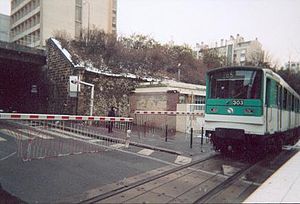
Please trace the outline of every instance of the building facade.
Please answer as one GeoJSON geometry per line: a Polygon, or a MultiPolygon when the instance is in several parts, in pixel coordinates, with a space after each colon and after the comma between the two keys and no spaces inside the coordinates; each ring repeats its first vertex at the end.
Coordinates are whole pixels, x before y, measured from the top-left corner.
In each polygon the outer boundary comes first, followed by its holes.
{"type": "Polygon", "coordinates": [[[177,104],[205,104],[206,88],[204,85],[200,85],[184,83],[171,80],[164,80],[159,82],[145,82],[140,84],[133,92],[131,96],[132,100],[132,105],[131,109],[133,112],[137,110],[158,111],[177,111],[177,104]]]}
{"type": "Polygon", "coordinates": [[[285,69],[294,70],[292,71],[299,72],[300,70],[300,63],[299,61],[295,62],[297,61],[290,61],[284,64],[284,66],[285,69]]]}
{"type": "Polygon", "coordinates": [[[9,38],[10,24],[10,17],[8,15],[0,14],[0,41],[2,41],[9,42],[9,38]]]}
{"type": "Polygon", "coordinates": [[[221,39],[220,45],[216,41],[215,46],[208,47],[210,46],[203,44],[197,46],[197,55],[199,59],[203,58],[205,52],[212,52],[218,56],[223,60],[222,64],[225,66],[236,65],[258,65],[264,61],[264,52],[261,44],[257,39],[250,41],[245,41],[243,37],[238,34],[236,37],[230,36],[230,39],[228,40],[221,39]]]}
{"type": "MultiPolygon", "coordinates": [[[[129,99],[131,116],[136,118],[136,124],[141,125],[145,123],[150,127],[159,128],[163,128],[165,125],[167,116],[167,123],[170,130],[185,132],[191,128],[189,127],[191,121],[190,116],[176,116],[154,115],[149,115],[149,117],[141,115],[134,116],[133,113],[136,111],[171,111],[194,112],[200,112],[204,113],[204,108],[206,91],[206,87],[202,85],[191,84],[169,80],[166,80],[158,82],[145,82],[140,84],[132,93],[129,99]]],[[[194,125],[196,119],[200,117],[192,119],[194,125]]]]}
{"type": "Polygon", "coordinates": [[[116,28],[117,4],[116,0],[57,0],[11,0],[11,23],[10,27],[11,37],[11,42],[16,42],[16,43],[33,47],[44,47],[48,38],[53,37],[57,32],[62,32],[68,35],[69,37],[74,38],[80,37],[83,29],[88,31],[94,27],[100,30],[103,30],[107,33],[112,33],[116,32],[116,28]]]}

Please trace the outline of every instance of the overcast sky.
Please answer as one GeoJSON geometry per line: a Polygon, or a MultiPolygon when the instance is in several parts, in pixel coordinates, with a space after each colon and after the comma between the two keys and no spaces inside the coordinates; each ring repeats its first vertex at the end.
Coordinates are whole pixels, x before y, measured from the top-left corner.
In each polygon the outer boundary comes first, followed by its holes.
{"type": "MultiPolygon", "coordinates": [[[[293,61],[300,61],[300,0],[118,0],[118,20],[117,24],[118,34],[125,36],[135,33],[149,35],[158,41],[165,43],[172,40],[177,44],[181,44],[186,43],[193,47],[197,43],[201,43],[202,41],[206,44],[211,45],[218,41],[220,44],[220,39],[229,39],[229,36],[239,34],[247,40],[253,40],[257,37],[263,46],[263,49],[270,53],[274,61],[278,60],[281,63],[287,62],[289,58],[293,61]]],[[[10,0],[0,0],[0,13],[9,13],[9,5],[10,0]]]]}

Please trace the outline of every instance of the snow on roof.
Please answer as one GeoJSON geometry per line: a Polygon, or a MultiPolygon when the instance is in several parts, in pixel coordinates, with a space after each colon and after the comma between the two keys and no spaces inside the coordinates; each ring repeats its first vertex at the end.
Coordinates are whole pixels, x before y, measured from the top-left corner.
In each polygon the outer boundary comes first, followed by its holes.
{"type": "Polygon", "coordinates": [[[85,70],[91,72],[107,76],[116,77],[122,77],[126,78],[137,79],[139,78],[145,81],[151,82],[154,81],[158,81],[158,80],[151,77],[140,77],[134,74],[129,73],[125,73],[115,74],[110,72],[112,71],[107,71],[101,70],[97,68],[93,67],[85,67],[85,70]]]}
{"type": "Polygon", "coordinates": [[[70,63],[73,63],[71,64],[75,67],[79,66],[77,65],[73,62],[71,54],[64,48],[62,46],[60,42],[54,38],[51,38],[51,39],[55,44],[61,51],[63,53],[70,63]]]}
{"type": "MultiPolygon", "coordinates": [[[[72,55],[64,48],[62,46],[60,42],[54,38],[50,38],[61,51],[71,64],[75,67],[84,67],[86,71],[92,72],[98,74],[115,77],[121,77],[135,79],[139,78],[145,81],[151,82],[156,81],[160,81],[157,79],[155,79],[151,77],[140,77],[134,74],[130,73],[125,73],[115,74],[108,70],[104,70],[97,68],[94,67],[91,61],[82,61],[78,64],[75,64],[72,59],[72,55]]],[[[105,69],[107,69],[106,67],[105,69]]]]}
{"type": "Polygon", "coordinates": [[[189,94],[187,95],[193,94],[191,95],[205,96],[206,94],[206,87],[203,85],[192,84],[170,80],[163,80],[159,82],[150,83],[148,82],[140,83],[141,87],[136,88],[133,92],[138,93],[154,93],[163,92],[163,93],[176,90],[177,91],[181,94],[189,94]],[[160,84],[161,86],[156,86],[160,84]]]}

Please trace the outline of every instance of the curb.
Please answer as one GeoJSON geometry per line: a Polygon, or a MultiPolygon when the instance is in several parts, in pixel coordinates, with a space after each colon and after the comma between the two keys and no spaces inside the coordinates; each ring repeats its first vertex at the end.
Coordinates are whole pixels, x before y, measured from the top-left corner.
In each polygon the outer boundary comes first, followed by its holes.
{"type": "Polygon", "coordinates": [[[154,150],[168,153],[177,155],[181,155],[184,153],[176,151],[164,148],[158,147],[153,146],[145,144],[134,142],[130,142],[131,145],[139,147],[146,148],[154,150]]]}

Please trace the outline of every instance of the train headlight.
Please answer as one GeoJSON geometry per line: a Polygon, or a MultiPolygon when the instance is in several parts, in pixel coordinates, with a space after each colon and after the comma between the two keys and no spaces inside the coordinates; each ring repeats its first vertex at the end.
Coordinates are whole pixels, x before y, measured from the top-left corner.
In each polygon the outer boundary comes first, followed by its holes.
{"type": "Polygon", "coordinates": [[[245,113],[250,114],[254,113],[254,111],[255,110],[251,109],[248,108],[244,110],[245,113]]]}
{"type": "Polygon", "coordinates": [[[210,110],[212,113],[216,113],[217,112],[217,108],[212,108],[210,110]]]}
{"type": "Polygon", "coordinates": [[[227,111],[229,114],[233,114],[234,111],[233,108],[232,109],[231,107],[227,109],[227,111]]]}

